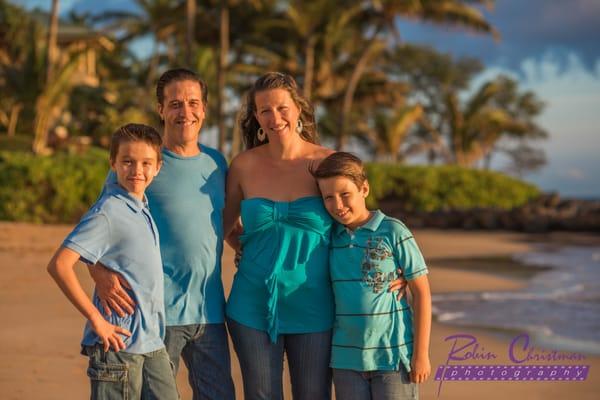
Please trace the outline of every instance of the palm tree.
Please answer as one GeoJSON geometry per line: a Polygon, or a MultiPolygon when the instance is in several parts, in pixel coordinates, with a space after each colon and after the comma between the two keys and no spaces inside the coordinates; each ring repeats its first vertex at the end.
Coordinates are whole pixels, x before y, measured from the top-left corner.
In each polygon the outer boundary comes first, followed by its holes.
{"type": "Polygon", "coordinates": [[[479,89],[467,102],[462,108],[455,93],[449,93],[446,100],[448,111],[448,120],[450,140],[450,146],[456,165],[471,166],[483,159],[493,151],[494,147],[501,139],[506,137],[536,139],[548,136],[545,130],[535,123],[533,119],[542,111],[544,104],[531,92],[519,93],[516,80],[504,76],[500,76],[495,79],[484,83],[479,89]]]}
{"type": "Polygon", "coordinates": [[[47,65],[46,82],[52,82],[53,76],[54,67],[56,63],[57,53],[57,46],[58,20],[59,0],[52,0],[52,4],[51,11],[49,18],[49,26],[47,34],[47,40],[46,44],[47,54],[47,59],[46,61],[47,65]]]}
{"type": "Polygon", "coordinates": [[[192,65],[192,56],[194,44],[196,11],[196,0],[186,0],[186,51],[185,56],[188,67],[192,65]]]}
{"type": "Polygon", "coordinates": [[[71,90],[77,83],[72,77],[77,71],[77,67],[84,54],[82,51],[77,54],[73,54],[65,65],[57,67],[53,73],[54,77],[51,82],[47,82],[42,91],[38,96],[35,105],[34,138],[32,149],[35,154],[44,154],[48,152],[47,141],[48,131],[53,120],[59,115],[61,110],[65,107],[68,101],[68,97],[71,90]]]}
{"type": "MultiPolygon", "coordinates": [[[[218,48],[214,48],[214,53],[219,55],[215,58],[216,80],[216,122],[218,130],[218,147],[219,151],[224,152],[225,144],[227,137],[227,126],[225,106],[227,101],[226,95],[227,77],[229,72],[230,66],[229,60],[232,37],[234,41],[242,39],[248,34],[248,25],[243,21],[252,22],[256,20],[254,13],[268,8],[268,1],[260,0],[220,0],[215,7],[218,14],[218,48]],[[234,17],[237,23],[233,32],[230,23],[230,15],[232,11],[236,14],[234,17]],[[248,14],[252,16],[248,19],[248,14]]],[[[231,150],[231,156],[237,154],[239,138],[235,137],[238,132],[234,130],[233,134],[231,150]]],[[[217,40],[211,40],[210,42],[217,44],[217,40]]],[[[209,25],[208,20],[206,25],[209,25]]]]}
{"type": "MultiPolygon", "coordinates": [[[[47,54],[46,61],[46,77],[44,90],[48,90],[56,83],[54,77],[57,60],[57,48],[58,18],[59,0],[52,0],[52,5],[49,20],[46,44],[46,50],[47,54]]],[[[40,94],[36,108],[36,116],[34,132],[33,153],[40,154],[46,151],[49,123],[47,114],[49,105],[43,100],[44,96],[40,94]]]]}
{"type": "Polygon", "coordinates": [[[298,54],[301,58],[298,64],[301,69],[296,72],[302,78],[303,96],[311,101],[317,64],[317,46],[324,46],[324,41],[333,39],[326,35],[331,33],[333,24],[339,29],[343,29],[342,24],[347,24],[353,16],[357,15],[362,6],[359,2],[348,5],[347,2],[327,0],[321,0],[308,2],[297,0],[289,2],[284,12],[284,18],[280,22],[280,27],[287,29],[298,43],[298,54]]]}
{"type": "Polygon", "coordinates": [[[228,66],[228,60],[230,40],[229,36],[230,32],[229,17],[229,5],[227,0],[221,0],[219,8],[219,39],[220,44],[219,51],[219,55],[217,67],[217,113],[218,135],[218,147],[219,151],[223,152],[227,133],[224,111],[225,103],[225,95],[226,77],[228,66]]]}
{"type": "Polygon", "coordinates": [[[398,40],[400,36],[396,28],[395,19],[402,16],[420,19],[438,24],[449,24],[466,28],[473,31],[491,34],[497,37],[497,33],[478,9],[474,7],[473,3],[489,6],[493,5],[493,0],[425,0],[417,1],[407,0],[403,1],[391,0],[372,0],[360,18],[369,21],[368,32],[365,36],[365,40],[358,42],[354,62],[355,67],[350,76],[346,90],[339,120],[339,134],[336,147],[341,150],[345,145],[347,138],[348,120],[353,104],[356,88],[370,62],[374,62],[382,52],[377,52],[377,48],[374,49],[380,34],[387,32],[393,33],[398,40]]]}
{"type": "Polygon", "coordinates": [[[129,43],[136,39],[151,35],[153,47],[146,76],[146,87],[151,87],[157,77],[157,72],[160,66],[162,50],[166,51],[166,57],[171,66],[175,63],[177,52],[176,33],[185,31],[180,27],[188,27],[180,21],[187,20],[186,11],[188,5],[180,0],[135,0],[140,12],[106,11],[96,17],[95,21],[105,24],[104,28],[107,30],[124,32],[119,39],[123,43],[129,43]]]}
{"type": "Polygon", "coordinates": [[[8,136],[14,136],[16,132],[22,110],[28,111],[29,106],[35,99],[35,95],[38,90],[39,83],[43,82],[44,76],[37,73],[36,65],[44,64],[37,58],[42,54],[38,50],[37,43],[44,43],[41,39],[42,31],[40,24],[21,8],[1,0],[0,5],[0,60],[0,90],[3,94],[0,98],[0,123],[6,127],[8,136]]]}
{"type": "Polygon", "coordinates": [[[428,161],[432,164],[440,160],[445,163],[453,163],[453,157],[447,142],[448,131],[447,126],[447,104],[444,100],[450,92],[457,93],[468,89],[470,82],[475,75],[483,70],[483,65],[477,60],[469,58],[455,59],[447,54],[441,54],[431,48],[408,45],[404,45],[395,49],[388,54],[389,59],[385,64],[385,71],[390,79],[405,82],[412,87],[411,99],[420,103],[425,110],[418,127],[408,139],[409,145],[406,151],[408,155],[426,152],[428,161]]]}
{"type": "Polygon", "coordinates": [[[410,130],[421,118],[423,114],[423,108],[418,104],[411,106],[404,106],[390,112],[377,112],[373,118],[373,126],[367,129],[367,134],[372,140],[375,146],[375,154],[377,160],[387,160],[393,162],[398,162],[401,158],[401,148],[410,130]]]}

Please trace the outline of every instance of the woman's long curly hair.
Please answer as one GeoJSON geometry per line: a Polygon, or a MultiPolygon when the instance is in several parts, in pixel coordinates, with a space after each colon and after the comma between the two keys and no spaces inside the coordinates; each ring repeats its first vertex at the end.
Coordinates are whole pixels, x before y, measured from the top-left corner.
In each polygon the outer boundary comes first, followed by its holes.
{"type": "Polygon", "coordinates": [[[279,89],[287,90],[296,105],[300,111],[299,119],[302,121],[303,129],[300,134],[301,138],[310,143],[319,144],[319,138],[317,133],[313,107],[300,93],[296,81],[289,75],[278,72],[269,72],[260,77],[246,95],[241,110],[239,122],[246,150],[268,143],[268,138],[261,142],[257,137],[257,133],[260,126],[255,116],[256,110],[255,96],[257,92],[268,90],[279,89]]]}

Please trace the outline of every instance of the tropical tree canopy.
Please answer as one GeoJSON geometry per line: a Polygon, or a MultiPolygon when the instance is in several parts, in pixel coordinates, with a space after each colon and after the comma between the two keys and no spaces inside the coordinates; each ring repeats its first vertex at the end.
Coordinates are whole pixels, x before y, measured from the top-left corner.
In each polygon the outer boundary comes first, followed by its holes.
{"type": "Polygon", "coordinates": [[[132,0],[134,11],[111,10],[95,15],[74,15],[57,19],[56,44],[51,40],[52,15],[25,10],[5,0],[0,0],[0,85],[3,95],[0,101],[0,130],[12,136],[23,134],[36,138],[35,149],[47,148],[59,131],[68,133],[68,137],[89,137],[93,145],[105,146],[112,131],[122,123],[133,121],[157,124],[153,91],[157,77],[166,69],[184,65],[195,70],[208,82],[209,102],[204,132],[217,132],[217,147],[234,155],[242,146],[235,125],[240,99],[256,77],[271,69],[288,73],[300,83],[302,94],[316,106],[320,133],[342,150],[355,138],[375,159],[399,163],[416,153],[425,153],[429,161],[484,167],[494,153],[514,154],[527,169],[522,159],[530,155],[540,160],[539,152],[516,150],[531,147],[530,140],[546,137],[546,133],[535,121],[544,105],[532,92],[521,91],[514,79],[502,75],[471,89],[471,82],[485,68],[478,60],[455,57],[403,42],[398,20],[404,18],[455,27],[499,40],[500,36],[481,11],[494,6],[492,0],[369,0],[350,2],[339,0],[236,0],[199,2],[192,0],[132,0]],[[58,55],[47,58],[55,45],[58,55]],[[151,44],[141,52],[141,43],[151,44]]]}

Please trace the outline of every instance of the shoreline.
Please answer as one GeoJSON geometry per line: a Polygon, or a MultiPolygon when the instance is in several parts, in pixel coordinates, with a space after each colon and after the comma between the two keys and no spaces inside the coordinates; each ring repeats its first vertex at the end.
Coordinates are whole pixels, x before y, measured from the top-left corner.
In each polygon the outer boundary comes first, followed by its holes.
{"type": "MultiPolygon", "coordinates": [[[[52,253],[72,227],[71,225],[41,225],[0,222],[0,265],[4,266],[0,279],[0,309],[5,317],[0,332],[0,351],[5,361],[0,368],[0,392],[5,400],[30,398],[63,399],[66,392],[70,398],[85,398],[89,396],[85,357],[79,355],[79,343],[84,320],[64,297],[44,270],[52,253]]],[[[492,291],[515,290],[524,285],[522,280],[467,268],[460,269],[436,264],[436,259],[499,257],[535,250],[533,244],[541,242],[540,238],[550,237],[548,243],[553,247],[565,244],[577,244],[600,245],[600,237],[576,233],[561,233],[549,235],[496,232],[446,231],[426,229],[412,229],[429,265],[432,293],[437,294],[464,291],[492,291]]],[[[600,357],[586,355],[585,363],[591,367],[587,381],[580,382],[443,382],[440,399],[475,399],[498,400],[511,396],[518,399],[561,399],[567,397],[579,399],[595,399],[600,391],[600,380],[597,376],[600,370],[600,357]]],[[[507,364],[506,356],[510,338],[485,329],[456,327],[433,320],[432,326],[431,349],[432,377],[419,387],[421,399],[436,399],[439,382],[434,381],[433,376],[438,366],[446,362],[450,347],[445,338],[466,331],[476,337],[481,346],[503,358],[496,362],[507,364]]],[[[228,294],[235,269],[232,251],[226,245],[223,260],[223,281],[228,294]]],[[[185,368],[182,362],[178,376],[178,385],[183,400],[191,398],[185,368]]],[[[239,399],[243,399],[241,377],[237,360],[232,350],[232,374],[239,399]]],[[[84,265],[76,271],[87,291],[91,289],[91,282],[84,265]]],[[[287,399],[291,399],[289,382],[286,378],[285,390],[287,399]]]]}

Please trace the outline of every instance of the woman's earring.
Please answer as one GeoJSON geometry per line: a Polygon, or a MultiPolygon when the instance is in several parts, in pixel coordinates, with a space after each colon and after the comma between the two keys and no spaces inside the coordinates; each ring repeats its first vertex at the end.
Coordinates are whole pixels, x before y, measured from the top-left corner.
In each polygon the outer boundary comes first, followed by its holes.
{"type": "Polygon", "coordinates": [[[296,132],[299,134],[301,134],[303,130],[303,124],[301,120],[302,119],[298,119],[297,127],[296,128],[296,132]]]}
{"type": "Polygon", "coordinates": [[[257,134],[257,139],[261,142],[265,141],[266,137],[266,133],[264,131],[262,127],[258,129],[257,134]]]}

